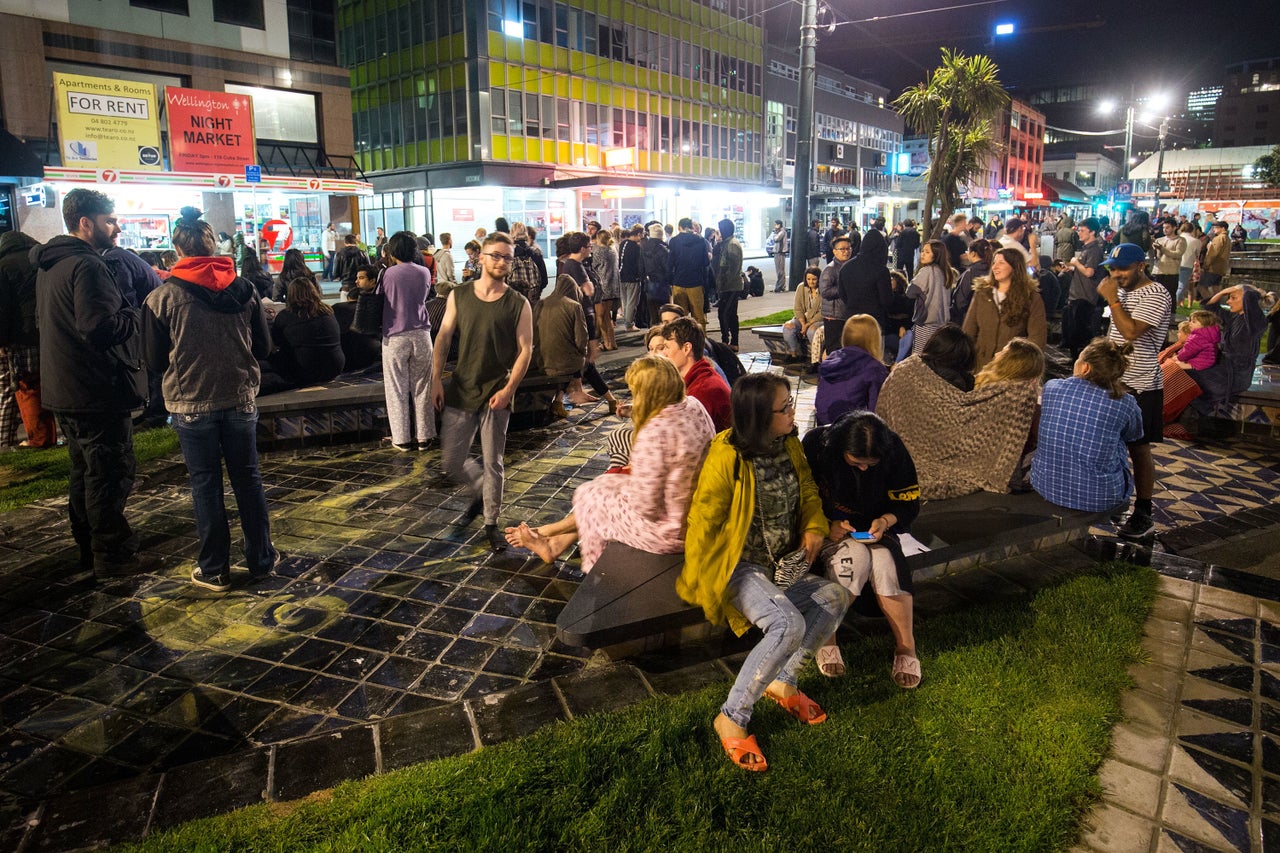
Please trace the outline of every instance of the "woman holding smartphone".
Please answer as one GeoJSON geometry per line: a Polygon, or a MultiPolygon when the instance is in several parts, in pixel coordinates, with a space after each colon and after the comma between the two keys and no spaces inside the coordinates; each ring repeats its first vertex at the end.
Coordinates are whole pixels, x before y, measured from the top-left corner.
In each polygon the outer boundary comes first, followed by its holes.
{"type": "MultiPolygon", "coordinates": [[[[805,436],[802,443],[822,501],[824,515],[831,521],[829,540],[821,555],[829,576],[857,598],[869,581],[893,634],[895,643],[892,678],[900,687],[911,690],[921,682],[921,669],[913,633],[913,605],[911,575],[897,536],[907,532],[920,507],[920,489],[913,460],[900,438],[874,413],[855,410],[842,416],[832,426],[812,429],[805,436]]],[[[834,633],[815,655],[821,673],[829,678],[844,675],[845,667],[834,633]]]]}

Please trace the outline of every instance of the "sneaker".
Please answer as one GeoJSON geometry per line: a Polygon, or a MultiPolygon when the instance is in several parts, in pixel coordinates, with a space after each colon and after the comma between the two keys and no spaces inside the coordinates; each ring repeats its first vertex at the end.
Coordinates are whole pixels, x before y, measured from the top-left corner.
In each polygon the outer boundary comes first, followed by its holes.
{"type": "Polygon", "coordinates": [[[497,524],[485,524],[484,531],[489,543],[490,549],[495,553],[507,550],[508,544],[503,533],[499,528],[497,524]]]}
{"type": "Polygon", "coordinates": [[[1152,517],[1147,515],[1134,512],[1117,531],[1119,537],[1129,540],[1142,540],[1154,536],[1155,529],[1152,517]]]}
{"type": "Polygon", "coordinates": [[[401,452],[411,452],[417,450],[416,444],[412,442],[408,443],[402,444],[394,444],[395,449],[401,452]]]}
{"type": "Polygon", "coordinates": [[[230,576],[224,575],[207,576],[198,568],[194,568],[191,574],[191,580],[194,585],[217,592],[225,592],[231,590],[230,576]]]}

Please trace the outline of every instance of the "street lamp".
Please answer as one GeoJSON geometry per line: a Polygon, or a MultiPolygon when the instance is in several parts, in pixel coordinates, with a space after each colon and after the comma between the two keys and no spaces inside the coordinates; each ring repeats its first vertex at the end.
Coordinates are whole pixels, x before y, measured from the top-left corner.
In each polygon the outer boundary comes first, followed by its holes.
{"type": "Polygon", "coordinates": [[[802,10],[797,127],[793,188],[790,281],[803,283],[807,259],[807,248],[797,251],[795,241],[800,240],[802,247],[806,247],[809,224],[809,198],[812,170],[814,127],[814,104],[816,80],[817,0],[804,0],[802,10]]]}
{"type": "MultiPolygon", "coordinates": [[[[1128,181],[1130,174],[1132,151],[1133,131],[1135,116],[1135,110],[1139,105],[1132,97],[1125,104],[1125,127],[1124,156],[1122,180],[1128,181]]],[[[1144,105],[1160,112],[1168,102],[1168,96],[1162,93],[1152,94],[1146,100],[1144,105]]],[[[1099,102],[1098,111],[1102,113],[1112,113],[1118,105],[1116,100],[1107,99],[1099,102]]],[[[1161,140],[1161,149],[1163,149],[1164,133],[1167,129],[1167,125],[1162,123],[1161,140]]],[[[1145,114],[1141,117],[1144,122],[1149,119],[1145,114]]]]}

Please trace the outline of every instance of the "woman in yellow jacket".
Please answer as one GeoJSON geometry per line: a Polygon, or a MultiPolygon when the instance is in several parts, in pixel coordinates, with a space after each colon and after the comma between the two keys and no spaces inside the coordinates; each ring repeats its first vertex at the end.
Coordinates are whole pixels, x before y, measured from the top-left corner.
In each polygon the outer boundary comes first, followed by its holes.
{"type": "Polygon", "coordinates": [[[731,392],[733,426],[713,439],[690,508],[685,544],[686,560],[676,588],[683,599],[702,608],[713,625],[726,620],[739,636],[755,624],[765,635],[748,656],[713,726],[732,762],[746,770],[763,771],[768,766],[757,742],[746,730],[756,701],[766,695],[799,721],[813,726],[827,719],[824,710],[795,687],[801,666],[839,625],[851,600],[843,586],[809,573],[781,589],[774,576],[776,560],[803,549],[805,562],[813,563],[831,530],[804,452],[795,432],[794,403],[787,380],[773,374],[752,374],[740,378],[731,392]]]}

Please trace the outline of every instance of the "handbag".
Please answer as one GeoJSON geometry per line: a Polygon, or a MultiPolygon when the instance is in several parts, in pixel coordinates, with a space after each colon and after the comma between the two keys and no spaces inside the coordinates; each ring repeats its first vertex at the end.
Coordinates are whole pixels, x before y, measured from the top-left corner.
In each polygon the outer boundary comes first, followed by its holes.
{"type": "Polygon", "coordinates": [[[760,521],[762,538],[773,569],[773,583],[780,590],[784,591],[809,572],[810,565],[806,550],[802,548],[790,552],[779,557],[775,557],[765,535],[763,515],[757,498],[756,505],[757,516],[760,521]]]}
{"type": "Polygon", "coordinates": [[[383,312],[385,301],[385,297],[380,281],[373,291],[358,293],[356,308],[350,328],[353,332],[363,335],[381,335],[383,312]]]}

